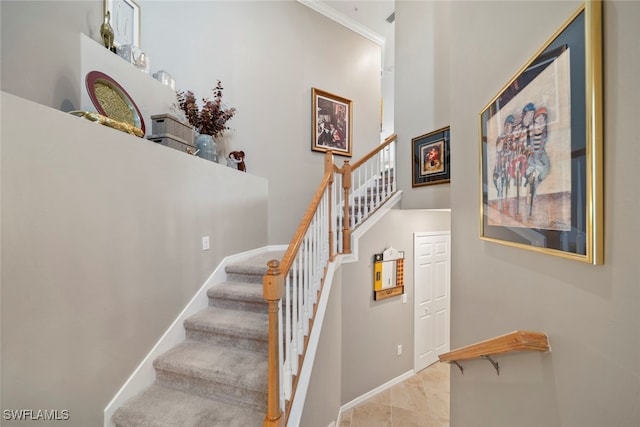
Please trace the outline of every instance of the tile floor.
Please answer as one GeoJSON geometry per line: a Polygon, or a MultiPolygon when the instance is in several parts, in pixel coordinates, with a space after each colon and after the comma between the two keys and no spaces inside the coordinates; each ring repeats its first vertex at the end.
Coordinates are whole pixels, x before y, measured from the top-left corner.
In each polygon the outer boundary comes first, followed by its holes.
{"type": "Polygon", "coordinates": [[[421,371],[399,384],[379,393],[361,404],[342,413],[340,420],[339,427],[449,427],[450,364],[437,362],[421,371]]]}

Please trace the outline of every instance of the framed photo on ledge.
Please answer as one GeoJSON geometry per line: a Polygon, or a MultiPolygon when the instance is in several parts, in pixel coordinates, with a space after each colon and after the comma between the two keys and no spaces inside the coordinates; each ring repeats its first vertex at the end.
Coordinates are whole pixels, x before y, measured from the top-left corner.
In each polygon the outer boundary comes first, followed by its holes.
{"type": "Polygon", "coordinates": [[[602,34],[601,2],[586,1],[480,113],[481,193],[480,217],[481,223],[480,237],[485,240],[595,264],[603,263],[602,244],[602,34]]]}
{"type": "Polygon", "coordinates": [[[412,187],[415,187],[446,183],[450,182],[450,128],[446,127],[430,133],[416,137],[412,139],[412,187]]]}
{"type": "Polygon", "coordinates": [[[140,47],[140,8],[136,2],[132,0],[105,0],[105,16],[108,11],[110,14],[110,22],[114,32],[114,46],[118,47],[126,45],[140,47]]]}
{"type": "Polygon", "coordinates": [[[325,152],[331,150],[334,154],[348,157],[352,157],[352,101],[347,99],[312,87],[312,109],[313,113],[312,122],[312,151],[316,151],[325,152]]]}

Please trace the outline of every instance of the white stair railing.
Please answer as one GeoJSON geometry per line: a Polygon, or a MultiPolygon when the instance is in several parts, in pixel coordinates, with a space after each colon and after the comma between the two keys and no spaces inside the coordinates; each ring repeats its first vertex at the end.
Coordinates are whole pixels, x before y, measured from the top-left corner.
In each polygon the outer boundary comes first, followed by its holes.
{"type": "Polygon", "coordinates": [[[351,190],[349,194],[349,202],[351,207],[350,226],[352,230],[362,223],[396,191],[396,176],[395,159],[396,141],[395,134],[383,143],[379,149],[362,158],[351,166],[352,182],[351,190]]]}
{"type": "Polygon", "coordinates": [[[288,415],[288,409],[295,393],[296,383],[305,354],[307,341],[315,314],[315,308],[319,299],[328,265],[336,255],[351,252],[351,231],[362,223],[396,191],[395,176],[395,134],[353,166],[346,161],[341,169],[334,165],[332,152],[328,152],[325,157],[325,174],[291,242],[282,259],[269,261],[269,269],[263,278],[264,296],[269,304],[269,382],[267,409],[264,426],[282,426],[288,415]]]}

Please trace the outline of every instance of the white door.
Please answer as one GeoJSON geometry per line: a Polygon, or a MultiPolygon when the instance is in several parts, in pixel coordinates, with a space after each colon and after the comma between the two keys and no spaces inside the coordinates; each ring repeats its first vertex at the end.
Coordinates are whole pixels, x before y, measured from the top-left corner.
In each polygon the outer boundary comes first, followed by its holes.
{"type": "Polygon", "coordinates": [[[430,365],[438,360],[438,355],[450,351],[450,232],[438,232],[436,233],[414,233],[414,303],[415,343],[414,368],[416,372],[430,365]]]}

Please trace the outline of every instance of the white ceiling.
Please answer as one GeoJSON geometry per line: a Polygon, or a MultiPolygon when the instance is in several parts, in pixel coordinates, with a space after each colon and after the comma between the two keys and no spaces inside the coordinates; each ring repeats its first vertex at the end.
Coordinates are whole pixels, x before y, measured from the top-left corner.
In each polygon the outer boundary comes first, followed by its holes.
{"type": "Polygon", "coordinates": [[[336,0],[324,0],[320,3],[323,3],[380,35],[385,37],[387,44],[393,43],[394,25],[387,22],[386,20],[394,11],[395,4],[394,0],[372,0],[366,1],[336,0]]]}

